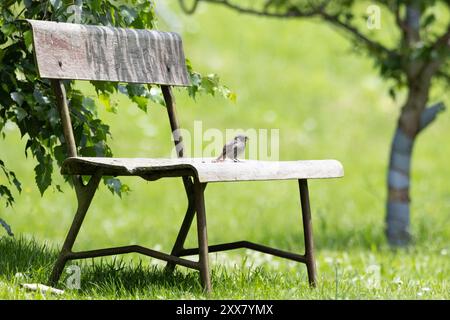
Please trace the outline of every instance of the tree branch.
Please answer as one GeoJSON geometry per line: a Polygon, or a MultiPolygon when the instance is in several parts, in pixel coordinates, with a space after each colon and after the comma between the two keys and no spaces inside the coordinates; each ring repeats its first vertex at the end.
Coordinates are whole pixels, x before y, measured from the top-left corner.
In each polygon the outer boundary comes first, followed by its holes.
{"type": "Polygon", "coordinates": [[[400,3],[398,0],[395,5],[395,9],[393,10],[395,15],[395,19],[396,23],[401,30],[402,30],[404,34],[408,33],[408,27],[406,23],[402,18],[400,14],[400,3]]]}
{"type": "Polygon", "coordinates": [[[422,75],[431,77],[436,74],[439,70],[445,63],[448,58],[448,52],[450,52],[450,24],[449,24],[446,32],[439,37],[430,47],[431,56],[433,56],[433,52],[438,51],[444,50],[440,57],[434,59],[430,59],[430,61],[424,65],[421,71],[422,75]]]}
{"type": "Polygon", "coordinates": [[[310,17],[317,16],[320,11],[315,9],[310,11],[302,11],[297,8],[292,8],[284,12],[279,13],[273,12],[269,12],[267,9],[259,10],[241,6],[233,3],[228,0],[198,0],[198,2],[203,2],[217,4],[222,5],[237,12],[251,15],[268,17],[273,18],[289,18],[310,17]]]}
{"type": "Polygon", "coordinates": [[[370,39],[355,27],[339,19],[338,15],[332,15],[326,12],[325,13],[325,8],[329,1],[324,2],[317,6],[311,5],[311,10],[305,10],[303,11],[296,7],[289,8],[284,12],[269,12],[266,5],[264,9],[259,10],[241,6],[231,2],[228,0],[199,0],[197,1],[222,5],[237,12],[251,15],[268,17],[273,18],[302,18],[319,17],[343,30],[358,40],[363,42],[367,46],[378,51],[392,55],[394,52],[375,40],[370,39]]]}
{"type": "Polygon", "coordinates": [[[445,105],[442,101],[438,103],[425,109],[422,113],[420,119],[419,131],[421,131],[424,129],[434,121],[438,113],[443,112],[446,108],[445,109],[445,105]]]}
{"type": "Polygon", "coordinates": [[[185,3],[185,0],[179,0],[179,4],[182,10],[187,14],[192,14],[196,11],[199,1],[200,0],[194,0],[194,2],[191,8],[188,8],[185,3]]]}
{"type": "Polygon", "coordinates": [[[450,73],[447,73],[443,71],[439,71],[436,73],[436,77],[440,78],[444,80],[448,83],[449,86],[450,84],[450,73]]]}
{"type": "Polygon", "coordinates": [[[320,15],[324,20],[340,28],[354,36],[357,39],[365,43],[369,47],[388,54],[394,54],[394,51],[391,50],[384,46],[380,43],[374,40],[369,39],[368,37],[363,34],[355,27],[347,23],[341,21],[337,15],[331,15],[321,11],[320,15]]]}
{"type": "Polygon", "coordinates": [[[413,0],[406,8],[406,39],[407,43],[411,46],[420,41],[420,21],[422,13],[420,9],[419,0],[413,0]]]}
{"type": "Polygon", "coordinates": [[[432,45],[431,48],[433,50],[440,50],[438,49],[448,47],[450,50],[450,23],[447,28],[446,32],[439,37],[438,38],[432,45]]]}

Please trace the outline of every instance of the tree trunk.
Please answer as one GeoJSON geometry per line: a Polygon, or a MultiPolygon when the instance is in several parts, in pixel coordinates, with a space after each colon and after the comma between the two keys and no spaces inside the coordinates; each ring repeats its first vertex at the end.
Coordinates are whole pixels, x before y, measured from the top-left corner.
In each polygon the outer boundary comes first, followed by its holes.
{"type": "Polygon", "coordinates": [[[421,102],[420,96],[410,95],[408,101],[402,110],[395,133],[392,144],[388,173],[388,192],[386,222],[386,234],[390,245],[397,246],[404,246],[410,243],[411,237],[409,228],[410,226],[410,181],[411,159],[414,143],[420,132],[433,122],[437,114],[445,109],[442,102],[428,108],[421,108],[416,104],[421,102]],[[413,109],[410,104],[415,104],[413,109]]]}

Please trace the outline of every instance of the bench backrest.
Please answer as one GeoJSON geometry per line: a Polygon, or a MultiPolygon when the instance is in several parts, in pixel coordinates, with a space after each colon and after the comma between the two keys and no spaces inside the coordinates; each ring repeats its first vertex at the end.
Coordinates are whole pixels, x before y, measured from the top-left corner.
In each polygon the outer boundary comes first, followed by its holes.
{"type": "Polygon", "coordinates": [[[151,84],[157,84],[161,86],[162,91],[166,105],[178,157],[183,157],[183,146],[176,114],[175,102],[170,86],[189,86],[190,82],[186,67],[181,37],[176,33],[145,30],[128,29],[33,20],[27,20],[31,25],[32,29],[35,58],[40,77],[50,79],[56,96],[64,133],[68,156],[73,157],[77,156],[77,150],[74,138],[63,79],[106,81],[151,84]]]}
{"type": "Polygon", "coordinates": [[[32,27],[36,60],[40,78],[59,79],[92,80],[170,85],[175,86],[189,86],[189,81],[185,61],[181,37],[176,33],[146,30],[127,29],[33,20],[28,20],[32,27]]]}

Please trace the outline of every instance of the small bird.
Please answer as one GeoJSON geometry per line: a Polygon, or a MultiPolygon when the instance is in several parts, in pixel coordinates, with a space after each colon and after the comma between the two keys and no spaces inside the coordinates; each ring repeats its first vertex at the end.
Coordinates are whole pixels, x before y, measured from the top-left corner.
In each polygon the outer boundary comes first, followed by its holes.
{"type": "Polygon", "coordinates": [[[227,159],[231,159],[235,162],[236,162],[240,161],[236,158],[240,155],[245,151],[247,140],[248,142],[248,137],[244,135],[240,134],[241,135],[238,135],[224,146],[221,155],[212,162],[221,162],[227,159]]]}

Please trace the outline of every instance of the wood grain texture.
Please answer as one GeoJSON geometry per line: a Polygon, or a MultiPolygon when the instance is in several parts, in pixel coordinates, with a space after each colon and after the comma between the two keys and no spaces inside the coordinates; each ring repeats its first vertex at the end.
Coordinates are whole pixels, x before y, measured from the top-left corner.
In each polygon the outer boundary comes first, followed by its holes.
{"type": "Polygon", "coordinates": [[[126,29],[101,26],[96,26],[33,20],[26,20],[32,25],[35,54],[40,78],[61,79],[91,80],[121,82],[159,84],[178,86],[187,86],[191,84],[187,72],[181,37],[175,33],[150,30],[126,29]]]}
{"type": "Polygon", "coordinates": [[[65,160],[62,169],[62,174],[76,174],[89,175],[101,168],[105,175],[122,176],[142,176],[154,174],[161,177],[169,177],[187,175],[197,176],[200,182],[250,181],[263,180],[317,179],[342,177],[344,173],[341,163],[335,160],[279,161],[281,162],[269,161],[243,160],[239,162],[228,161],[212,163],[213,158],[182,158],[176,159],[154,158],[125,158],[73,157],[65,160]]]}

